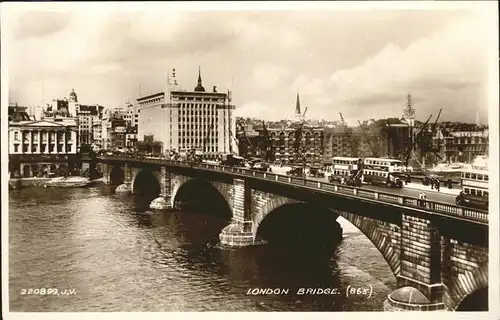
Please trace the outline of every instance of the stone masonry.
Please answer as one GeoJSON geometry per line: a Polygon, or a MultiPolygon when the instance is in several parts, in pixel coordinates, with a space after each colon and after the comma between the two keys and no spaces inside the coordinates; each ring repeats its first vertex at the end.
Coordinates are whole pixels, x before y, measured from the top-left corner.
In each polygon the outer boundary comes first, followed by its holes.
{"type": "Polygon", "coordinates": [[[171,181],[171,173],[167,171],[165,167],[161,167],[160,182],[160,192],[159,196],[152,201],[149,208],[160,210],[169,209],[173,209],[173,200],[171,197],[172,184],[171,181]]]}

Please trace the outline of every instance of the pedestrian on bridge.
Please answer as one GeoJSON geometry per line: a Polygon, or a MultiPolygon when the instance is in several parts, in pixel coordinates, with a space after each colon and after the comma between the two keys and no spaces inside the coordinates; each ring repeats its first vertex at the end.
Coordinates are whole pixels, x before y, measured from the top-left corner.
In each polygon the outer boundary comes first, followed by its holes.
{"type": "Polygon", "coordinates": [[[425,206],[426,194],[424,192],[420,192],[419,195],[419,205],[421,206],[425,206]]]}

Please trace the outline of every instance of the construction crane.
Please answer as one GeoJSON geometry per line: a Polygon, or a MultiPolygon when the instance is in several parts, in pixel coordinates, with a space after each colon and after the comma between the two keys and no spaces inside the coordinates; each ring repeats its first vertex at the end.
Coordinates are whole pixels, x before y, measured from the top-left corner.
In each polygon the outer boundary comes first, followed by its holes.
{"type": "MultiPolygon", "coordinates": [[[[440,151],[441,147],[440,141],[438,139],[437,144],[434,148],[434,144],[435,143],[431,142],[431,146],[429,149],[429,151],[433,152],[435,156],[442,160],[442,157],[437,153],[440,151]]],[[[435,136],[436,135],[437,123],[441,114],[442,110],[443,109],[440,109],[436,119],[431,129],[431,136],[433,140],[435,136]]]]}
{"type": "Polygon", "coordinates": [[[378,151],[376,151],[371,142],[368,135],[365,130],[363,126],[359,120],[358,119],[358,123],[362,130],[363,134],[364,135],[369,146],[371,150],[374,157],[378,157],[379,156],[378,151]]]}
{"type": "MultiPolygon", "coordinates": [[[[233,134],[231,129],[229,127],[229,131],[230,135],[236,143],[236,144],[239,150],[240,146],[238,141],[233,134]]],[[[231,147],[230,149],[230,153],[233,153],[233,151],[231,147]]]]}
{"type": "Polygon", "coordinates": [[[356,157],[357,155],[357,148],[354,138],[347,125],[342,114],[342,113],[339,112],[341,120],[342,123],[345,129],[347,134],[348,134],[349,140],[351,147],[351,152],[353,157],[356,157]]]}
{"type": "Polygon", "coordinates": [[[432,133],[434,134],[436,130],[437,124],[438,121],[442,112],[442,109],[440,109],[436,119],[432,127],[432,133]]]}
{"type": "MultiPolygon", "coordinates": [[[[420,134],[422,130],[425,128],[432,117],[432,113],[425,123],[413,134],[412,133],[412,138],[408,146],[405,162],[405,164],[408,168],[408,165],[411,154],[412,148],[413,150],[415,145],[419,140],[420,134]]],[[[424,170],[424,166],[415,158],[415,159],[422,168],[424,170]]]]}

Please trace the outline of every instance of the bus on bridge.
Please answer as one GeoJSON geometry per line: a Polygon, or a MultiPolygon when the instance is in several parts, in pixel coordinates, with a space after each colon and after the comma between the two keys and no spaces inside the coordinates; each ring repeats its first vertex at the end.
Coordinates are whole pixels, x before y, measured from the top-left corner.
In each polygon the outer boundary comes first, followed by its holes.
{"type": "Polygon", "coordinates": [[[370,184],[381,185],[392,188],[396,187],[401,189],[403,186],[403,181],[396,175],[403,171],[402,161],[397,159],[383,158],[365,158],[363,163],[362,176],[362,180],[370,184]]]}
{"type": "Polygon", "coordinates": [[[456,198],[456,204],[463,206],[476,208],[481,209],[488,209],[489,199],[489,178],[488,171],[484,170],[472,169],[470,170],[466,170],[461,174],[461,178],[462,190],[456,198]]]}
{"type": "Polygon", "coordinates": [[[332,164],[333,166],[331,175],[329,177],[329,182],[336,182],[334,181],[340,182],[343,178],[347,183],[351,184],[351,182],[356,180],[356,178],[361,171],[362,163],[362,159],[358,157],[332,157],[332,164]]]}

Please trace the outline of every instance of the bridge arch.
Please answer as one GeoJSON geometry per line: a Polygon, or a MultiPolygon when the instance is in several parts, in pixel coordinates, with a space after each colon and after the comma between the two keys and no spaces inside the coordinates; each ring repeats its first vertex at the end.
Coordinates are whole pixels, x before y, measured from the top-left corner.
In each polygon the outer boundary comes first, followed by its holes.
{"type": "Polygon", "coordinates": [[[253,218],[253,224],[252,229],[254,235],[257,235],[258,228],[261,223],[268,214],[282,206],[290,204],[294,204],[303,203],[303,202],[285,197],[279,196],[273,196],[272,198],[267,200],[263,206],[256,212],[253,218]]]}
{"type": "Polygon", "coordinates": [[[342,230],[340,226],[336,221],[338,216],[331,212],[325,207],[316,206],[315,204],[281,197],[274,197],[265,203],[254,218],[253,222],[253,233],[257,242],[262,240],[280,244],[294,244],[299,247],[331,249],[337,243],[342,239],[342,230]],[[287,220],[287,227],[282,229],[283,220],[287,220]]]}
{"type": "Polygon", "coordinates": [[[174,179],[173,183],[171,196],[174,204],[175,205],[181,204],[184,208],[198,212],[214,214],[228,220],[232,219],[232,194],[233,190],[231,185],[223,183],[208,181],[202,179],[192,178],[185,178],[183,179],[174,179]]]}
{"type": "Polygon", "coordinates": [[[464,298],[457,306],[453,311],[488,311],[488,287],[484,287],[473,292],[464,298]]]}
{"type": "Polygon", "coordinates": [[[119,166],[114,166],[111,170],[109,174],[109,183],[112,185],[118,185],[122,184],[125,180],[125,173],[123,169],[119,166]]]}
{"type": "Polygon", "coordinates": [[[133,193],[136,194],[147,195],[156,197],[160,194],[161,188],[160,181],[157,173],[153,171],[148,169],[144,169],[139,172],[135,175],[131,184],[133,193]]]}
{"type": "Polygon", "coordinates": [[[401,267],[400,256],[400,246],[401,240],[399,234],[399,226],[394,225],[364,217],[353,213],[345,212],[339,212],[339,215],[348,221],[366,236],[378,250],[386,261],[396,277],[400,272],[401,267]],[[393,237],[390,235],[398,235],[393,237]]]}
{"type": "MultiPolygon", "coordinates": [[[[457,278],[455,278],[450,286],[448,286],[448,294],[451,299],[451,308],[456,311],[472,311],[466,309],[473,308],[477,308],[477,302],[488,302],[488,268],[487,263],[483,263],[480,267],[473,272],[469,271],[465,271],[463,274],[459,274],[457,278]],[[457,297],[454,300],[453,297],[457,297]]],[[[488,310],[478,310],[474,309],[473,311],[487,311],[488,310]]]]}
{"type": "MultiPolygon", "coordinates": [[[[398,235],[391,238],[391,234],[396,235],[400,234],[398,226],[364,217],[356,214],[344,212],[338,212],[328,208],[324,208],[332,212],[336,219],[341,216],[353,225],[369,239],[378,250],[386,261],[395,276],[399,274],[401,266],[400,257],[400,238],[398,235]]],[[[267,215],[285,205],[298,204],[306,204],[304,202],[281,196],[271,196],[261,207],[255,214],[253,218],[253,233],[257,240],[262,240],[258,231],[260,225],[267,215]]]]}

